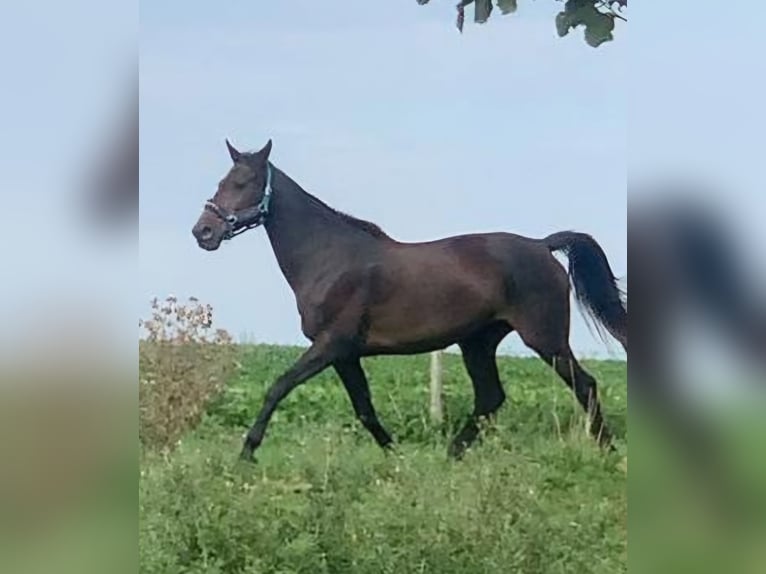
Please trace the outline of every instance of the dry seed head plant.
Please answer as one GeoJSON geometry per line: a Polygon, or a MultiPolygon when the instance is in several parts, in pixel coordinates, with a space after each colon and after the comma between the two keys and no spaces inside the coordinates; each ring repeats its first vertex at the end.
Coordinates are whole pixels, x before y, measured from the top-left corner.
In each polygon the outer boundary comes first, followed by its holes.
{"type": "Polygon", "coordinates": [[[196,297],[190,297],[184,304],[171,294],[162,301],[156,298],[151,301],[151,318],[139,320],[139,437],[142,444],[148,447],[163,450],[173,449],[184,433],[198,424],[204,415],[206,407],[223,389],[226,381],[235,373],[237,352],[231,336],[223,329],[213,327],[213,310],[209,304],[202,304],[196,297]]]}

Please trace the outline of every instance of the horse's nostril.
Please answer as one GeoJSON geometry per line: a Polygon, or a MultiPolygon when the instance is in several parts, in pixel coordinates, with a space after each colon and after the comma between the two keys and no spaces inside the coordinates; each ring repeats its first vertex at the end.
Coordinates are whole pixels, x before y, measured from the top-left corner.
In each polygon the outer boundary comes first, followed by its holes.
{"type": "Polygon", "coordinates": [[[213,232],[211,227],[209,226],[203,226],[200,231],[199,236],[202,240],[208,240],[212,238],[213,232]]]}
{"type": "Polygon", "coordinates": [[[193,234],[198,241],[209,241],[213,236],[213,229],[208,225],[197,225],[192,230],[193,234]]]}

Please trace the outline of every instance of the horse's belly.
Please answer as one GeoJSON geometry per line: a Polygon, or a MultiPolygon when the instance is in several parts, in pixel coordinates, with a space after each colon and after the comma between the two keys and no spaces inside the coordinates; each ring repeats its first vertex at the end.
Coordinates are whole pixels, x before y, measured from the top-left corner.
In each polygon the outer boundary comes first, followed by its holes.
{"type": "Polygon", "coordinates": [[[394,305],[390,305],[371,310],[369,323],[366,335],[366,342],[373,347],[389,347],[394,348],[416,346],[436,347],[449,345],[461,339],[481,325],[491,321],[494,315],[493,305],[484,298],[464,296],[462,301],[438,297],[409,298],[394,305]]]}

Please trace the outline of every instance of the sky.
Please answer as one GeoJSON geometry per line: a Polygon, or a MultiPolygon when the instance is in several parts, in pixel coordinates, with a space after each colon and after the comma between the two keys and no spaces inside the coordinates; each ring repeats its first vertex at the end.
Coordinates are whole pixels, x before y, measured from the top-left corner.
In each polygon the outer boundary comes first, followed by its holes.
{"type": "Polygon", "coordinates": [[[64,2],[45,1],[32,3],[20,2],[4,5],[0,26],[0,180],[3,239],[0,243],[0,356],[15,353],[16,343],[39,345],[39,339],[69,333],[73,340],[100,330],[120,361],[136,369],[136,324],[138,280],[138,251],[136,241],[123,233],[99,232],[84,212],[84,183],[104,141],[109,139],[135,93],[138,29],[138,5],[131,1],[71,0],[64,2]]]}
{"type": "MultiPolygon", "coordinates": [[[[766,292],[766,259],[762,250],[766,243],[763,142],[766,125],[763,104],[766,99],[764,76],[762,23],[766,15],[766,6],[759,2],[741,10],[725,4],[707,5],[689,0],[667,3],[632,3],[630,11],[630,34],[627,64],[631,72],[627,80],[629,206],[648,199],[662,203],[668,196],[664,181],[680,181],[703,189],[689,201],[709,207],[734,238],[751,287],[763,297],[766,292]]],[[[718,397],[741,389],[735,381],[763,381],[763,373],[743,357],[736,344],[721,336],[720,330],[705,317],[692,312],[675,325],[673,353],[679,379],[688,382],[690,390],[707,392],[694,395],[718,397]]]]}
{"type": "MultiPolygon", "coordinates": [[[[0,190],[3,212],[0,348],[7,349],[5,336],[30,323],[28,312],[69,307],[61,292],[80,297],[87,312],[109,316],[133,346],[136,314],[144,314],[153,295],[195,295],[214,305],[218,323],[235,334],[262,341],[304,344],[292,295],[280,274],[262,229],[246,233],[215,253],[198,250],[189,230],[229,164],[223,139],[250,150],[274,138],[274,161],[306,189],[339,209],[376,222],[397,239],[415,241],[470,231],[506,230],[538,237],[568,227],[592,233],[603,246],[618,276],[627,274],[625,235],[626,178],[631,181],[630,198],[642,195],[636,184],[678,175],[714,185],[720,209],[732,214],[753,262],[764,262],[760,248],[766,241],[762,161],[765,95],[761,25],[766,8],[757,3],[746,10],[698,10],[698,2],[637,3],[629,9],[629,24],[619,26],[616,40],[595,50],[583,43],[580,30],[558,39],[552,22],[560,2],[521,1],[518,13],[476,27],[468,20],[462,37],[454,28],[454,2],[435,0],[422,8],[413,0],[397,0],[376,11],[355,9],[339,2],[142,2],[131,2],[71,1],[9,4],[0,23],[0,190]],[[93,232],[79,215],[78,180],[125,101],[135,74],[137,39],[140,43],[141,115],[141,216],[139,245],[93,232]]],[[[588,332],[574,309],[572,345],[580,355],[603,356],[611,352],[588,332]]],[[[512,334],[507,349],[522,349],[512,334]]]]}
{"type": "MultiPolygon", "coordinates": [[[[140,28],[141,122],[140,294],[146,302],[156,295],[196,296],[214,307],[216,321],[235,335],[253,341],[304,344],[294,297],[280,273],[263,229],[247,232],[211,254],[198,249],[190,230],[230,163],[223,140],[228,137],[239,149],[256,149],[273,138],[272,161],[308,191],[338,209],[375,222],[399,241],[419,241],[468,232],[507,231],[538,237],[567,228],[589,232],[601,243],[618,277],[626,275],[626,42],[622,39],[595,51],[584,43],[580,32],[559,40],[553,20],[558,4],[525,3],[514,16],[494,17],[482,28],[469,23],[461,37],[454,27],[454,5],[436,2],[423,8],[410,0],[394,2],[386,10],[349,10],[347,2],[233,3],[185,2],[182,12],[173,3],[142,3],[140,28]]],[[[616,342],[607,347],[590,333],[573,306],[572,347],[585,356],[620,356],[616,342]]],[[[526,351],[515,334],[503,345],[506,352],[526,351]]]]}

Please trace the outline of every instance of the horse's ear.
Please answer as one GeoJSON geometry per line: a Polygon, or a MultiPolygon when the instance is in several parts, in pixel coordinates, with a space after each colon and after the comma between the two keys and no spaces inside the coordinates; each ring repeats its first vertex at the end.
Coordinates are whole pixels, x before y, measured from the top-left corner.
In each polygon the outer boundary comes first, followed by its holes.
{"type": "Polygon", "coordinates": [[[272,147],[272,141],[273,140],[269,139],[263,148],[254,154],[254,157],[260,161],[266,163],[269,159],[270,154],[272,147]]]}
{"type": "Polygon", "coordinates": [[[229,141],[230,140],[226,139],[226,144],[230,155],[233,162],[236,163],[241,159],[242,155],[239,151],[235,149],[229,141]]]}

